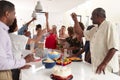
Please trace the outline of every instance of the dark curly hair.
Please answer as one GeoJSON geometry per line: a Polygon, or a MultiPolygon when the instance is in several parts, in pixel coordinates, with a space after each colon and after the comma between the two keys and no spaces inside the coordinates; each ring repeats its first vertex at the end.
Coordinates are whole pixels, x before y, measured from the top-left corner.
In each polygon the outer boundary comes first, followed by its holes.
{"type": "Polygon", "coordinates": [[[79,22],[79,24],[83,31],[85,29],[84,24],[81,22],[79,22]]]}
{"type": "Polygon", "coordinates": [[[74,28],[70,26],[70,27],[67,28],[68,32],[68,33],[73,34],[74,34],[74,28]]]}
{"type": "Polygon", "coordinates": [[[40,27],[40,30],[42,28],[41,24],[37,24],[39,25],[36,25],[36,29],[37,31],[40,27]]]}
{"type": "Polygon", "coordinates": [[[13,33],[17,27],[17,19],[14,19],[14,21],[12,25],[10,26],[9,27],[8,33],[9,31],[9,33],[13,33]]]}

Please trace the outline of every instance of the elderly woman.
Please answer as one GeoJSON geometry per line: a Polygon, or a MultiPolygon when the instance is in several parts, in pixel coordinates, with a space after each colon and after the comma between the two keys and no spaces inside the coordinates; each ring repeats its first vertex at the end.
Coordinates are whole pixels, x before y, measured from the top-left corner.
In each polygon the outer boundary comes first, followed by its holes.
{"type": "Polygon", "coordinates": [[[46,26],[48,34],[45,41],[45,47],[51,49],[56,49],[57,47],[57,26],[55,25],[52,26],[52,29],[50,29],[48,19],[48,13],[45,13],[46,19],[46,26]]]}
{"type": "Polygon", "coordinates": [[[74,56],[82,58],[82,55],[77,53],[82,50],[80,49],[83,48],[83,43],[77,39],[76,34],[74,32],[74,28],[72,27],[68,27],[67,31],[68,30],[69,37],[67,39],[66,37],[66,42],[70,43],[69,44],[69,47],[67,48],[63,48],[66,49],[69,51],[71,51],[72,54],[70,54],[70,58],[72,56],[74,56]]]}

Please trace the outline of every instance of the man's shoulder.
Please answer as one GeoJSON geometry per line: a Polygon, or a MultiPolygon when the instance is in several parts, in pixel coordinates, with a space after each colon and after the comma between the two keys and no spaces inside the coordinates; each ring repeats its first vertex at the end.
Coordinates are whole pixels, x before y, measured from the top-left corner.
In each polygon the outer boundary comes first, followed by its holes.
{"type": "Polygon", "coordinates": [[[114,25],[114,23],[110,21],[106,21],[105,19],[104,24],[105,24],[109,26],[112,25],[114,25]]]}
{"type": "MultiPolygon", "coordinates": [[[[117,27],[116,26],[115,23],[111,22],[112,21],[107,21],[105,20],[102,24],[101,26],[105,26],[107,30],[108,29],[112,29],[117,27]]],[[[105,28],[104,27],[104,29],[105,29],[105,28]]]]}

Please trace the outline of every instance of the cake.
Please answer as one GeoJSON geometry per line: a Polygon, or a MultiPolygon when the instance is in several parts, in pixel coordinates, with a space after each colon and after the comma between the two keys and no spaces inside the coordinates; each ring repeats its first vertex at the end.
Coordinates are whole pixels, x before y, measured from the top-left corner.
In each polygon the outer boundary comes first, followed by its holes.
{"type": "Polygon", "coordinates": [[[51,78],[54,80],[71,80],[73,78],[71,70],[71,68],[64,66],[65,67],[59,66],[55,66],[51,75],[51,78]]]}

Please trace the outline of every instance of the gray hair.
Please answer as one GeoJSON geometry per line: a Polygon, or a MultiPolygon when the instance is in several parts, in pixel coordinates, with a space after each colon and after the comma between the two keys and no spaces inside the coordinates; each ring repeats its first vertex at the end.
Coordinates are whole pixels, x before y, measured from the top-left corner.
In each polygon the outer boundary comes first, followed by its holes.
{"type": "Polygon", "coordinates": [[[105,18],[106,18],[106,13],[104,9],[102,8],[97,8],[95,9],[94,9],[93,13],[100,17],[105,18]]]}

